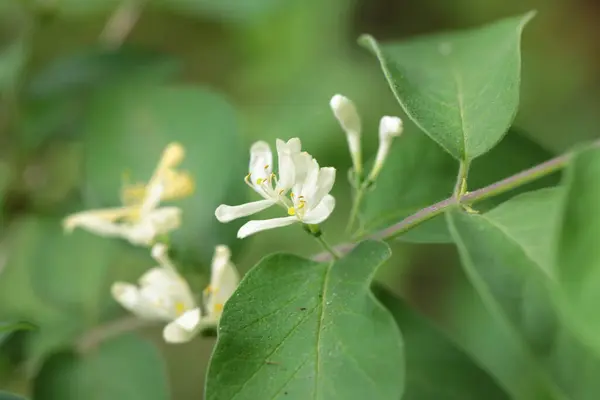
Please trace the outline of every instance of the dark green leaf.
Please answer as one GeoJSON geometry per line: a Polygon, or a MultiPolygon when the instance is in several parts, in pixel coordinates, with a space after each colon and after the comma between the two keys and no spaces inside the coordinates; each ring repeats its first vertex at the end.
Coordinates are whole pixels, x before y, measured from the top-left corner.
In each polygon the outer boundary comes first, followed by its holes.
{"type": "Polygon", "coordinates": [[[388,246],[380,242],[363,242],[345,258],[332,263],[319,263],[287,254],[274,255],[266,258],[247,274],[236,292],[226,305],[219,329],[219,337],[209,370],[206,394],[206,399],[305,399],[309,398],[332,399],[400,399],[404,386],[404,356],[401,335],[391,315],[372,295],[369,286],[375,271],[391,255],[388,246]]]}
{"type": "Polygon", "coordinates": [[[122,399],[133,400],[169,400],[169,393],[165,367],[159,353],[151,344],[134,336],[122,336],[103,343],[96,349],[86,354],[80,356],[69,353],[60,353],[49,358],[44,364],[34,382],[33,389],[33,398],[40,400],[79,400],[83,399],[96,400],[122,399]]]}
{"type": "Polygon", "coordinates": [[[134,85],[104,92],[96,96],[91,106],[85,134],[86,170],[90,191],[89,207],[113,207],[119,204],[119,196],[124,174],[129,174],[131,182],[146,182],[151,176],[166,145],[171,142],[179,142],[185,147],[186,157],[180,169],[190,171],[196,184],[194,196],[172,203],[183,208],[183,226],[173,234],[172,242],[174,247],[183,254],[187,254],[195,260],[200,259],[206,261],[212,256],[214,246],[231,240],[239,223],[221,224],[214,218],[214,211],[220,203],[236,204],[245,193],[247,189],[243,183],[247,159],[247,151],[242,144],[234,110],[221,96],[201,88],[192,86],[183,87],[139,86],[134,85]]]}
{"type": "Polygon", "coordinates": [[[512,122],[518,108],[521,61],[520,42],[523,27],[533,16],[532,12],[522,16],[505,19],[480,28],[459,32],[437,34],[400,43],[378,44],[371,36],[363,36],[360,42],[377,56],[394,95],[411,119],[426,133],[457,160],[469,161],[489,151],[505,134],[512,122]]]}
{"type": "Polygon", "coordinates": [[[600,338],[598,334],[600,327],[600,317],[597,306],[600,302],[600,247],[599,243],[600,231],[600,149],[594,148],[582,152],[576,156],[566,174],[566,196],[559,234],[556,269],[557,279],[560,290],[558,294],[565,318],[574,326],[577,333],[581,336],[600,353],[600,338]]]}
{"type": "MultiPolygon", "coordinates": [[[[399,221],[423,208],[449,197],[455,184],[459,164],[422,134],[409,130],[396,142],[372,192],[368,193],[362,211],[362,218],[367,232],[372,232],[399,221]]],[[[507,136],[491,151],[473,162],[468,181],[469,191],[486,186],[551,158],[552,154],[515,129],[511,129],[507,136]]],[[[452,241],[443,216],[440,216],[402,235],[401,240],[413,242],[444,243],[452,241]]],[[[558,176],[551,176],[492,199],[477,203],[474,207],[479,210],[486,210],[516,194],[529,190],[545,187],[556,183],[558,176]]]]}
{"type": "Polygon", "coordinates": [[[25,400],[25,397],[20,396],[15,394],[2,391],[0,391],[0,400],[25,400]]]}
{"type": "Polygon", "coordinates": [[[508,399],[507,394],[478,366],[461,350],[434,327],[410,310],[405,303],[381,286],[375,286],[373,290],[377,297],[393,315],[398,325],[402,329],[406,351],[406,389],[402,400],[455,400],[508,399]]]}
{"type": "Polygon", "coordinates": [[[553,283],[553,273],[548,263],[552,261],[546,254],[552,245],[560,209],[561,193],[560,189],[551,189],[522,195],[483,215],[468,214],[457,210],[447,213],[450,228],[459,250],[463,264],[469,278],[493,316],[511,332],[528,354],[530,365],[545,383],[551,398],[595,399],[600,393],[600,385],[595,377],[600,373],[600,360],[590,353],[561,325],[551,299],[549,288],[553,283]],[[575,374],[571,365],[586,365],[587,374],[575,374]]]}
{"type": "Polygon", "coordinates": [[[72,53],[66,57],[58,59],[46,66],[31,79],[26,89],[29,95],[36,98],[43,98],[66,94],[120,82],[129,82],[133,79],[140,82],[157,81],[164,81],[176,75],[182,69],[179,61],[170,56],[146,49],[126,46],[115,50],[108,50],[104,48],[87,48],[83,51],[72,53]]]}

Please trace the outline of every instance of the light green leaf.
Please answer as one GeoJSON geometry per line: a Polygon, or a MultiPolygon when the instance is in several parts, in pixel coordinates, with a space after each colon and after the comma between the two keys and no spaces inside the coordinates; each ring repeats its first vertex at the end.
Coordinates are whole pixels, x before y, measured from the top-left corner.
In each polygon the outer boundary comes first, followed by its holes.
{"type": "Polygon", "coordinates": [[[87,354],[78,356],[70,353],[61,353],[51,357],[44,364],[34,382],[33,389],[33,398],[41,400],[79,400],[83,399],[96,400],[118,399],[137,400],[169,400],[169,393],[164,363],[156,349],[149,343],[133,335],[119,337],[103,343],[96,349],[87,354]]]}
{"type": "Polygon", "coordinates": [[[190,258],[194,261],[208,261],[212,255],[215,245],[228,242],[235,237],[234,232],[241,223],[220,224],[214,216],[214,211],[220,203],[238,204],[248,188],[242,183],[246,173],[247,151],[242,144],[234,110],[221,96],[199,87],[135,86],[117,88],[98,94],[91,103],[85,131],[86,176],[90,191],[88,206],[92,208],[117,206],[120,202],[119,196],[124,174],[128,175],[131,182],[147,182],[154,170],[166,145],[171,142],[180,142],[187,152],[180,169],[189,171],[195,180],[196,187],[193,196],[171,203],[183,209],[183,225],[173,234],[171,242],[183,258],[190,258]]]}
{"type": "Polygon", "coordinates": [[[25,400],[25,397],[20,396],[15,394],[2,391],[0,391],[0,400],[25,400]]]}
{"type": "MultiPolygon", "coordinates": [[[[376,231],[399,221],[413,214],[419,210],[449,197],[455,184],[459,164],[423,135],[410,129],[396,141],[373,190],[366,196],[361,213],[366,232],[376,231]]],[[[484,187],[551,158],[552,154],[531,140],[524,134],[512,128],[505,138],[487,154],[474,160],[468,182],[468,187],[470,191],[484,187]]],[[[401,236],[401,240],[410,242],[447,243],[452,241],[443,215],[423,224],[401,236]]],[[[555,184],[558,180],[558,176],[551,176],[492,199],[477,203],[474,207],[479,210],[486,210],[519,193],[555,184]]]]}
{"type": "Polygon", "coordinates": [[[395,96],[409,117],[428,135],[456,159],[468,162],[490,150],[502,137],[510,126],[518,108],[521,61],[520,44],[522,29],[535,13],[530,12],[524,15],[505,19],[483,27],[459,32],[436,34],[399,43],[378,44],[371,36],[361,36],[360,43],[374,53],[380,61],[382,69],[395,96]]]}
{"type": "Polygon", "coordinates": [[[552,398],[595,399],[600,393],[600,385],[596,378],[600,370],[600,360],[592,354],[565,329],[561,325],[550,297],[550,287],[553,282],[553,273],[547,263],[551,260],[541,252],[550,249],[557,224],[561,194],[559,188],[522,195],[483,215],[470,214],[455,210],[447,214],[450,230],[457,244],[466,273],[492,315],[518,340],[529,358],[531,367],[544,381],[552,398]],[[586,374],[575,374],[571,365],[586,365],[586,374]]]}
{"type": "Polygon", "coordinates": [[[565,179],[566,196],[558,238],[558,252],[556,266],[556,272],[559,289],[558,297],[565,318],[582,338],[600,353],[600,339],[598,335],[600,327],[600,316],[597,311],[600,299],[600,219],[600,149],[594,148],[581,152],[576,156],[567,170],[565,179]]]}
{"type": "Polygon", "coordinates": [[[373,289],[377,297],[393,315],[398,325],[402,329],[406,351],[406,388],[402,400],[452,400],[509,399],[508,395],[478,366],[460,349],[439,331],[409,309],[405,303],[381,286],[377,285],[373,289]]]}
{"type": "Polygon", "coordinates": [[[308,399],[400,399],[404,386],[404,356],[401,335],[391,315],[374,297],[369,288],[373,276],[377,269],[390,255],[390,250],[383,242],[362,242],[355,250],[342,259],[332,263],[318,263],[292,255],[280,254],[267,257],[248,273],[231,299],[226,304],[219,331],[219,337],[209,370],[206,392],[206,399],[308,399]]]}

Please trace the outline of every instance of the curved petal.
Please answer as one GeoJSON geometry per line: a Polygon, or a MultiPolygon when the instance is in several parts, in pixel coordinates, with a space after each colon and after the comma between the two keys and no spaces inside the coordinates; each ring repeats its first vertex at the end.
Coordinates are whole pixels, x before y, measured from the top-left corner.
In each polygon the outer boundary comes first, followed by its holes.
{"type": "Polygon", "coordinates": [[[184,343],[189,341],[198,333],[201,328],[202,316],[199,307],[186,312],[176,319],[164,327],[163,336],[166,342],[171,343],[184,343]]]}
{"type": "Polygon", "coordinates": [[[165,320],[166,318],[162,313],[158,312],[149,304],[145,300],[142,296],[137,286],[123,282],[115,282],[111,288],[111,293],[113,297],[121,306],[140,318],[152,320],[165,320]]]}
{"type": "Polygon", "coordinates": [[[216,246],[211,269],[211,279],[210,284],[206,289],[204,298],[207,311],[210,318],[218,321],[224,305],[236,289],[239,283],[240,278],[235,266],[230,260],[231,254],[227,246],[216,246]]]}
{"type": "Polygon", "coordinates": [[[287,226],[299,221],[296,217],[292,216],[289,217],[277,218],[265,220],[256,220],[250,221],[245,224],[240,228],[238,232],[237,237],[241,239],[251,235],[262,231],[279,227],[287,226]]]}
{"type": "Polygon", "coordinates": [[[229,222],[233,220],[251,215],[266,209],[275,204],[274,200],[258,200],[260,201],[251,202],[236,206],[231,206],[223,204],[218,207],[215,212],[215,215],[218,220],[223,223],[229,222]]]}
{"type": "Polygon", "coordinates": [[[335,182],[336,172],[335,168],[331,167],[323,167],[325,168],[320,168],[316,190],[313,194],[311,198],[306,199],[309,206],[314,205],[318,205],[324,197],[326,195],[330,192],[335,182]]]}
{"type": "Polygon", "coordinates": [[[78,227],[86,230],[98,235],[112,237],[121,235],[123,231],[122,225],[113,221],[134,214],[134,208],[114,208],[116,209],[95,210],[82,212],[71,215],[63,220],[63,226],[66,232],[71,232],[78,227]]]}
{"type": "Polygon", "coordinates": [[[295,167],[292,157],[290,154],[279,153],[278,160],[278,179],[276,188],[276,192],[278,193],[283,190],[285,192],[292,188],[296,180],[295,167]]]}
{"type": "Polygon", "coordinates": [[[251,146],[250,153],[249,173],[252,175],[250,179],[253,184],[256,184],[259,179],[263,180],[268,178],[272,171],[272,163],[273,157],[269,144],[263,141],[258,141],[251,146]]]}
{"type": "Polygon", "coordinates": [[[329,217],[335,207],[335,198],[330,195],[326,195],[321,201],[318,206],[312,209],[305,214],[302,222],[309,224],[318,224],[322,222],[329,217]]]}

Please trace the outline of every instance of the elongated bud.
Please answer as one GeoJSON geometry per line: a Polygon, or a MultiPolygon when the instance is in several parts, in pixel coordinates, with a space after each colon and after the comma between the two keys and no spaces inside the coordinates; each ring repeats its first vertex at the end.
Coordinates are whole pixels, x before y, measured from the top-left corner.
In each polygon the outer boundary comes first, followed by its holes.
{"type": "Polygon", "coordinates": [[[336,118],[345,132],[347,139],[354,167],[355,173],[361,176],[362,172],[361,137],[361,123],[359,115],[353,102],[347,98],[339,94],[335,94],[330,101],[330,106],[336,118]]]}
{"type": "Polygon", "coordinates": [[[374,165],[369,176],[369,181],[374,182],[381,170],[390,150],[394,137],[400,136],[403,130],[403,124],[401,119],[397,117],[385,116],[380,120],[379,133],[379,146],[374,165]]]}

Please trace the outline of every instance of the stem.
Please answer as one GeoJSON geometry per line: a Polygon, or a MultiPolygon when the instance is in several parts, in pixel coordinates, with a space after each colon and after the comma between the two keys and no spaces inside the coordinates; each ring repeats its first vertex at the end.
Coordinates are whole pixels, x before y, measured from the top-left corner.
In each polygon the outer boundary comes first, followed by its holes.
{"type": "MultiPolygon", "coordinates": [[[[496,196],[507,192],[536,180],[552,174],[566,167],[573,156],[573,153],[567,153],[485,187],[463,195],[458,198],[453,194],[453,196],[418,211],[414,214],[391,226],[361,239],[371,239],[388,241],[394,239],[420,224],[441,214],[449,208],[460,204],[465,205],[470,205],[496,196]]],[[[352,249],[356,245],[353,243],[346,243],[336,246],[337,251],[345,253],[352,249]]],[[[329,253],[321,253],[312,258],[318,261],[324,261],[328,259],[329,253]]],[[[600,140],[591,143],[591,147],[600,147],[600,140]]],[[[462,182],[460,170],[458,180],[462,182]]]]}
{"type": "Polygon", "coordinates": [[[467,191],[467,179],[469,167],[469,163],[466,161],[461,161],[460,164],[456,182],[453,194],[456,199],[460,199],[467,191]]]}
{"type": "Polygon", "coordinates": [[[133,316],[125,316],[125,317],[111,321],[103,325],[101,325],[87,332],[78,339],[75,346],[77,350],[80,354],[85,354],[105,341],[123,334],[129,332],[144,328],[152,325],[153,321],[143,320],[133,316]]]}
{"type": "Polygon", "coordinates": [[[333,259],[339,259],[341,258],[341,254],[332,246],[324,239],[322,235],[318,236],[315,236],[316,240],[320,243],[325,250],[325,251],[329,253],[333,259]]]}
{"type": "Polygon", "coordinates": [[[353,204],[351,209],[348,223],[346,229],[346,233],[350,233],[358,216],[360,210],[360,206],[366,190],[365,185],[361,185],[357,190],[355,196],[353,200],[353,204]]]}

